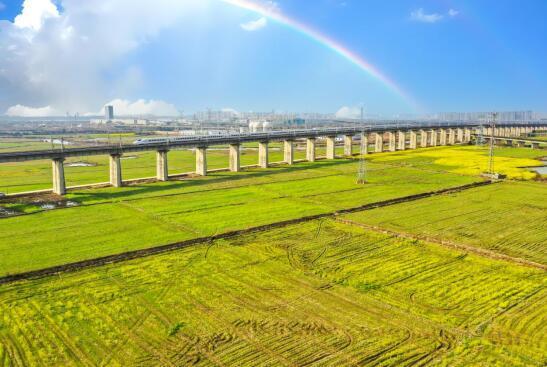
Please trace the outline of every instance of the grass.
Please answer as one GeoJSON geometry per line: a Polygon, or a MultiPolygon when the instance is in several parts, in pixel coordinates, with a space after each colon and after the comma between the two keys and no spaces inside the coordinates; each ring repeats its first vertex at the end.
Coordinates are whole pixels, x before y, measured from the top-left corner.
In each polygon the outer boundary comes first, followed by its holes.
{"type": "MultiPolygon", "coordinates": [[[[379,201],[471,183],[481,179],[451,171],[455,168],[438,163],[437,155],[453,156],[472,155],[478,160],[484,153],[484,148],[452,147],[382,155],[371,155],[367,168],[368,184],[356,185],[357,162],[348,160],[324,161],[265,169],[252,169],[239,173],[219,172],[206,177],[117,188],[78,190],[67,195],[67,199],[80,203],[79,207],[37,212],[34,204],[10,204],[10,208],[34,214],[25,216],[0,219],[2,230],[0,234],[0,276],[165,244],[312,215],[319,214],[379,201]]],[[[531,154],[522,149],[514,149],[517,155],[531,154]]],[[[513,159],[513,166],[521,164],[522,158],[513,159]]],[[[526,169],[511,168],[525,173],[526,169]]]]}
{"type": "MultiPolygon", "coordinates": [[[[0,367],[54,365],[70,366],[89,365],[236,365],[241,366],[350,365],[545,366],[547,343],[546,271],[450,249],[423,241],[365,229],[330,218],[211,242],[177,251],[76,272],[0,286],[0,367]]],[[[31,270],[311,215],[478,181],[487,159],[486,149],[477,147],[441,148],[370,155],[367,160],[367,185],[355,184],[358,162],[349,160],[324,161],[265,169],[250,169],[240,173],[218,172],[206,177],[123,187],[71,191],[66,199],[79,203],[78,207],[38,212],[23,216],[0,219],[0,275],[31,270]]],[[[547,264],[544,182],[524,181],[532,177],[522,165],[537,165],[540,152],[527,149],[497,149],[498,168],[517,180],[348,215],[341,218],[419,236],[479,247],[547,264]]],[[[153,169],[154,156],[124,161],[124,173],[137,175],[153,169]],[[139,159],[149,161],[152,166],[130,168],[139,159]]],[[[191,152],[181,151],[169,155],[175,170],[191,158],[191,152]]],[[[100,166],[94,171],[68,172],[79,180],[97,179],[100,166]]],[[[227,162],[225,150],[211,151],[210,161],[213,165],[227,162]]],[[[10,207],[32,212],[33,203],[12,203],[10,207]]],[[[256,152],[249,150],[244,159],[254,162],[256,152]]],[[[0,175],[4,180],[6,169],[2,165],[0,175]]]]}
{"type": "MultiPolygon", "coordinates": [[[[467,147],[447,147],[370,155],[371,162],[412,165],[439,171],[443,170],[454,173],[468,175],[478,175],[488,169],[488,153],[486,147],[465,146],[467,147]]],[[[11,193],[50,189],[52,185],[51,161],[38,160],[21,163],[0,163],[0,192],[11,193]]],[[[66,185],[71,186],[85,185],[109,181],[109,156],[90,156],[66,159],[65,166],[66,185]],[[85,162],[91,166],[75,167],[70,164],[85,162]]],[[[536,160],[544,154],[541,150],[506,148],[497,148],[495,165],[496,171],[507,174],[512,179],[533,179],[536,174],[520,167],[543,165],[536,160]]],[[[123,179],[133,179],[156,176],[156,152],[128,153],[122,161],[123,179]]],[[[172,150],[169,154],[169,175],[191,172],[195,171],[195,161],[194,152],[190,150],[172,150]]],[[[219,146],[209,150],[207,156],[209,169],[228,167],[228,147],[219,146]]],[[[253,165],[258,163],[257,144],[246,144],[241,156],[241,165],[253,165]]],[[[273,142],[270,146],[270,162],[283,161],[282,144],[273,142]]],[[[305,148],[302,144],[295,154],[296,159],[305,159],[305,148]]],[[[322,156],[326,155],[324,146],[318,144],[317,155],[322,156]]],[[[337,147],[337,155],[343,155],[343,147],[337,147]]],[[[27,143],[19,142],[23,147],[28,148],[27,143]]],[[[47,150],[47,143],[32,143],[28,144],[46,145],[47,150]]]]}
{"type": "Polygon", "coordinates": [[[547,208],[545,183],[537,182],[505,182],[449,195],[444,195],[384,208],[347,215],[348,219],[400,232],[404,232],[446,240],[491,250],[515,257],[523,258],[547,265],[547,219],[545,215],[547,208]]]}
{"type": "Polygon", "coordinates": [[[547,142],[547,136],[534,136],[536,137],[532,137],[531,139],[538,140],[545,142],[547,142]]]}
{"type": "Polygon", "coordinates": [[[368,203],[475,182],[478,178],[445,173],[423,175],[421,170],[410,167],[393,168],[379,164],[370,164],[367,185],[356,185],[357,162],[345,160],[306,163],[263,170],[255,169],[239,173],[217,173],[204,178],[134,186],[117,189],[84,190],[71,193],[67,198],[82,203],[79,207],[40,212],[31,215],[1,219],[0,246],[0,274],[15,273],[112,254],[240,229],[362,205],[368,203]]]}
{"type": "Polygon", "coordinates": [[[419,241],[404,240],[326,220],[216,242],[171,253],[59,276],[0,286],[0,366],[17,365],[33,366],[38,365],[222,365],[255,366],[278,365],[330,365],[334,366],[430,364],[452,366],[484,365],[541,366],[545,363],[547,307],[544,272],[446,249],[419,241]]]}
{"type": "Polygon", "coordinates": [[[4,153],[20,151],[39,150],[44,150],[51,149],[51,144],[44,142],[39,139],[23,138],[0,138],[0,153],[4,153]]]}
{"type": "MultiPolygon", "coordinates": [[[[11,193],[50,189],[52,185],[51,163],[48,159],[21,163],[6,163],[0,164],[0,192],[11,193]]],[[[89,156],[66,159],[65,164],[66,185],[71,186],[84,185],[109,181],[109,156],[89,156]],[[71,164],[84,162],[90,166],[78,167],[71,166],[71,164]]],[[[156,153],[152,152],[128,153],[122,160],[123,180],[150,177],[156,177],[156,153]]],[[[195,159],[194,152],[190,150],[172,150],[168,157],[169,175],[177,174],[195,171],[195,159]]],[[[220,146],[211,148],[207,153],[208,169],[224,168],[228,166],[228,148],[220,146]]],[[[256,143],[255,146],[249,146],[242,150],[241,165],[254,165],[258,163],[258,149],[256,143]]],[[[283,153],[281,144],[270,144],[270,161],[275,162],[283,160],[283,153]]],[[[305,159],[305,150],[302,148],[295,151],[295,159],[305,159]]],[[[324,148],[318,148],[318,155],[324,155],[324,148]]],[[[342,155],[342,148],[337,148],[337,153],[342,155]]]]}

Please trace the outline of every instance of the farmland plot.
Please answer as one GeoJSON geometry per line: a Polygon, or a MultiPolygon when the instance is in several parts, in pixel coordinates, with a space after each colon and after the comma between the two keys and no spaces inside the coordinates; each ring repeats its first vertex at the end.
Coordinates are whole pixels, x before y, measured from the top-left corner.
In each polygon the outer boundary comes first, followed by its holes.
{"type": "Polygon", "coordinates": [[[251,365],[323,365],[327,366],[378,365],[420,365],[428,363],[450,366],[476,364],[488,365],[539,366],[545,361],[546,335],[545,273],[541,271],[446,249],[419,241],[405,240],[328,220],[323,220],[217,242],[171,253],[59,276],[0,286],[0,365],[251,365]]]}
{"type": "Polygon", "coordinates": [[[71,193],[67,198],[81,204],[72,208],[46,211],[24,216],[0,219],[0,254],[0,276],[138,249],[162,245],[178,241],[318,214],[384,200],[466,184],[481,180],[474,177],[445,173],[424,174],[418,169],[411,167],[394,168],[381,164],[369,164],[368,185],[357,185],[355,179],[355,162],[340,160],[243,172],[238,174],[218,173],[205,178],[170,182],[159,184],[145,184],[118,189],[84,190],[71,193]]]}
{"type": "Polygon", "coordinates": [[[347,215],[345,218],[361,223],[400,232],[404,232],[483,248],[511,256],[522,258],[547,265],[547,186],[540,182],[505,182],[457,193],[438,196],[410,203],[405,203],[392,207],[380,208],[347,215]]]}

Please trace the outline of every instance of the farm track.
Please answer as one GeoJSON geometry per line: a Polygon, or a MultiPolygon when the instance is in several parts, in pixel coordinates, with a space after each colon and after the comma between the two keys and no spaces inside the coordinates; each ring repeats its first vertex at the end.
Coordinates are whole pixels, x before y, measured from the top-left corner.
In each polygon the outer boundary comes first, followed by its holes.
{"type": "MultiPolygon", "coordinates": [[[[283,318],[277,317],[277,321],[272,321],[271,317],[274,316],[264,300],[271,298],[275,298],[278,304],[283,303],[285,307],[289,307],[295,311],[298,311],[295,306],[279,297],[274,293],[253,286],[257,281],[243,280],[232,275],[230,271],[222,268],[214,269],[222,274],[222,280],[231,282],[233,287],[218,284],[204,277],[200,277],[200,281],[210,289],[214,289],[228,297],[234,304],[259,311],[270,318],[259,321],[252,319],[221,320],[217,317],[216,322],[222,321],[223,327],[232,328],[234,334],[263,352],[266,350],[266,346],[253,340],[253,336],[257,331],[271,333],[279,337],[295,332],[310,336],[317,334],[326,334],[330,331],[335,330],[343,331],[340,326],[322,317],[311,308],[306,314],[320,320],[325,324],[331,324],[332,330],[325,328],[321,323],[297,322],[287,323],[283,318]],[[244,296],[226,292],[226,289],[245,289],[250,292],[244,296]],[[260,297],[249,298],[249,294],[260,294],[260,297]]],[[[348,347],[351,343],[351,335],[344,333],[348,339],[337,350],[326,344],[321,345],[321,350],[328,349],[333,355],[348,347]]],[[[316,291],[313,285],[307,283],[302,284],[310,295],[316,291]]],[[[279,362],[279,356],[274,350],[270,350],[266,353],[279,362]]],[[[196,298],[191,301],[198,310],[204,308],[196,298]]],[[[296,364],[281,357],[285,365],[307,365],[300,363],[296,364]]],[[[284,278],[284,273],[272,274],[284,278]]],[[[209,314],[205,309],[203,316],[208,318],[209,314]]],[[[241,259],[242,263],[249,259],[241,259]]],[[[302,301],[307,298],[302,295],[302,301]]],[[[295,279],[290,279],[289,284],[295,279]]],[[[329,356],[325,355],[321,359],[329,356]]]]}
{"type": "MultiPolygon", "coordinates": [[[[295,322],[287,323],[283,318],[277,317],[277,321],[272,321],[271,317],[276,315],[269,312],[266,305],[262,304],[258,309],[262,311],[267,318],[260,322],[255,319],[237,320],[233,321],[233,325],[239,327],[248,327],[253,331],[253,335],[257,332],[269,332],[285,334],[282,330],[288,328],[292,333],[300,331],[306,335],[312,336],[316,333],[322,334],[335,331],[345,334],[347,340],[334,349],[328,344],[317,345],[320,340],[314,343],[314,350],[328,350],[329,354],[315,357],[311,360],[289,365],[309,365],[330,358],[342,358],[346,360],[345,365],[358,365],[358,359],[350,355],[339,355],[354,343],[354,337],[341,325],[323,317],[321,311],[315,309],[313,304],[308,304],[308,299],[315,299],[315,296],[322,295],[328,299],[337,301],[327,303],[338,303],[339,299],[335,294],[330,292],[326,293],[311,284],[300,279],[283,279],[286,284],[298,283],[298,289],[306,289],[305,294],[291,302],[284,301],[276,295],[269,292],[262,292],[260,297],[254,300],[247,300],[229,292],[225,294],[225,288],[230,289],[234,287],[224,287],[202,278],[200,282],[205,282],[210,289],[215,289],[231,299],[235,303],[248,308],[257,310],[258,305],[268,298],[275,298],[279,302],[283,303],[286,308],[290,308],[290,313],[302,314],[320,320],[319,325],[312,323],[295,322]],[[331,325],[326,328],[320,324],[331,325]],[[283,327],[279,331],[278,327],[283,327]]],[[[244,281],[232,275],[228,269],[215,269],[223,274],[222,279],[227,279],[238,284],[240,289],[252,287],[252,295],[259,290],[252,285],[256,281],[244,281]]],[[[398,342],[390,346],[389,350],[393,349],[402,344],[402,342],[398,342]]],[[[278,274],[271,274],[277,277],[285,278],[282,271],[278,274]]],[[[393,327],[401,327],[394,323],[393,327]]],[[[375,315],[381,317],[380,312],[375,315]]],[[[405,337],[403,342],[410,338],[405,337]]],[[[411,331],[407,330],[407,336],[411,331]]],[[[367,312],[372,312],[369,308],[367,312]]],[[[389,324],[391,320],[386,320],[389,324]]],[[[379,354],[383,353],[382,349],[379,354]]]]}
{"type": "MultiPolygon", "coordinates": [[[[20,342],[30,365],[81,365],[78,353],[69,353],[64,340],[48,327],[44,317],[54,320],[61,331],[72,336],[78,347],[98,365],[180,366],[248,365],[325,366],[418,366],[435,365],[445,361],[453,366],[480,360],[481,365],[490,365],[489,354],[506,365],[542,365],[542,291],[526,298],[537,287],[533,283],[544,273],[499,262],[483,268],[484,260],[469,257],[456,265],[446,265],[425,275],[423,270],[457,256],[436,245],[428,261],[419,261],[431,246],[363,230],[331,220],[319,221],[229,240],[218,240],[209,247],[205,246],[92,271],[12,285],[10,294],[0,305],[8,318],[0,333],[0,362],[3,350],[13,350],[14,345],[3,336],[11,335],[20,342]],[[422,293],[424,301],[438,306],[462,303],[461,310],[470,321],[462,324],[452,311],[432,311],[409,304],[407,289],[422,293]],[[376,267],[378,256],[370,256],[370,251],[385,237],[392,239],[380,254],[384,259],[383,269],[376,267]],[[477,299],[477,307],[469,306],[471,295],[490,277],[493,285],[477,299]],[[358,264],[344,256],[358,247],[364,253],[358,264]],[[385,286],[390,280],[403,278],[414,266],[419,275],[385,286]],[[370,284],[384,284],[379,290],[360,289],[360,280],[370,284]],[[479,276],[453,287],[469,271],[479,276]],[[292,251],[293,259],[299,266],[287,261],[286,251],[292,251]],[[182,323],[180,330],[170,331],[177,323],[182,323]],[[303,245],[299,251],[294,245],[300,241],[303,245]],[[349,279],[339,285],[338,279],[349,279]],[[508,311],[498,315],[501,308],[508,311]],[[324,254],[313,263],[318,254],[324,254]]],[[[16,358],[11,352],[6,359],[17,365],[16,358]]]]}
{"type": "Polygon", "coordinates": [[[320,219],[331,218],[335,218],[340,215],[378,208],[427,198],[438,195],[453,193],[493,184],[496,182],[488,181],[481,181],[474,183],[417,194],[387,200],[363,205],[356,207],[320,214],[272,223],[240,230],[231,231],[212,236],[201,237],[175,243],[144,249],[138,250],[92,259],[36,270],[0,277],[0,285],[22,280],[44,277],[59,273],[72,272],[83,269],[102,266],[108,264],[121,262],[134,259],[172,251],[197,245],[220,239],[227,239],[247,234],[261,232],[273,229],[320,219]]]}
{"type": "MultiPolygon", "coordinates": [[[[338,353],[349,347],[353,342],[353,337],[340,325],[323,317],[311,307],[306,311],[306,315],[321,321],[325,325],[312,323],[294,322],[288,324],[282,318],[277,316],[277,321],[271,321],[271,317],[276,314],[270,313],[267,306],[263,304],[259,307],[266,315],[270,314],[268,320],[259,321],[253,320],[245,320],[237,319],[231,323],[236,327],[250,327],[254,332],[259,331],[269,331],[284,334],[288,332],[294,333],[299,332],[310,335],[319,334],[327,334],[337,330],[346,337],[346,341],[341,344],[338,349],[334,349],[330,346],[326,344],[320,345],[321,350],[329,350],[330,354],[314,360],[304,364],[298,365],[308,365],[338,353]],[[330,328],[323,326],[330,324],[330,328]]],[[[300,282],[301,285],[306,288],[306,293],[298,299],[291,302],[283,301],[282,298],[271,293],[262,291],[255,287],[252,289],[253,293],[260,293],[261,297],[257,298],[255,302],[251,302],[235,295],[229,293],[225,295],[229,297],[235,302],[251,309],[256,308],[261,301],[267,298],[275,298],[278,305],[282,304],[285,308],[289,308],[294,312],[299,312],[295,305],[296,301],[307,301],[307,295],[313,295],[317,290],[310,284],[306,282],[300,282]]],[[[225,270],[219,269],[225,278],[239,284],[240,287],[251,287],[251,284],[235,277],[225,270]]],[[[209,286],[215,288],[219,291],[224,293],[224,289],[215,284],[207,282],[209,286]]],[[[355,364],[355,360],[350,360],[349,364],[355,364]]],[[[301,308],[303,303],[299,302],[301,308]]]]}
{"type": "Polygon", "coordinates": [[[398,238],[402,238],[416,240],[424,241],[441,245],[450,248],[467,251],[481,256],[497,260],[502,260],[547,271],[547,266],[543,264],[520,258],[505,255],[498,252],[459,243],[439,239],[435,237],[412,234],[399,231],[393,231],[378,226],[374,226],[346,219],[336,218],[338,222],[363,228],[369,230],[375,231],[379,233],[388,234],[398,238]]]}
{"type": "MultiPolygon", "coordinates": [[[[153,315],[157,317],[163,323],[166,328],[173,324],[173,320],[162,310],[153,302],[156,300],[151,300],[144,296],[138,295],[137,298],[141,301],[140,303],[144,306],[146,311],[149,315],[153,315]]],[[[223,366],[223,364],[219,361],[211,354],[200,350],[201,354],[207,357],[207,359],[218,366],[223,366]]],[[[166,292],[174,285],[174,281],[168,283],[167,287],[164,288],[157,297],[158,299],[164,297],[166,292]]],[[[164,353],[162,355],[165,359],[164,363],[170,366],[176,366],[176,364],[171,360],[172,358],[164,353]]],[[[188,344],[191,344],[193,341],[189,338],[181,334],[178,334],[177,337],[188,344]]],[[[127,285],[122,283],[122,282],[111,277],[110,280],[122,288],[127,285]]],[[[157,350],[153,350],[155,355],[156,351],[157,350]]]]}

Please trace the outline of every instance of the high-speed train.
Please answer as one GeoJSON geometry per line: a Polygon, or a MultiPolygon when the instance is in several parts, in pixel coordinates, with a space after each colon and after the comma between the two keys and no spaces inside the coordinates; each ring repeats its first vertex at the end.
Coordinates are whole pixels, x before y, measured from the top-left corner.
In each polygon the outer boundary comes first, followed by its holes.
{"type": "Polygon", "coordinates": [[[185,136],[183,137],[177,137],[155,138],[140,138],[134,141],[133,144],[136,145],[157,144],[164,143],[170,143],[187,141],[191,141],[200,139],[200,137],[194,136],[185,136]]]}
{"type": "MultiPolygon", "coordinates": [[[[169,143],[203,141],[213,142],[216,140],[222,140],[228,138],[275,138],[280,135],[284,136],[289,135],[307,134],[307,133],[318,130],[314,128],[315,129],[299,130],[283,130],[251,133],[237,134],[215,135],[188,136],[170,137],[146,138],[140,138],[134,141],[133,144],[138,145],[169,143]]],[[[337,129],[324,129],[321,131],[327,132],[332,131],[332,133],[336,133],[337,129]]]]}

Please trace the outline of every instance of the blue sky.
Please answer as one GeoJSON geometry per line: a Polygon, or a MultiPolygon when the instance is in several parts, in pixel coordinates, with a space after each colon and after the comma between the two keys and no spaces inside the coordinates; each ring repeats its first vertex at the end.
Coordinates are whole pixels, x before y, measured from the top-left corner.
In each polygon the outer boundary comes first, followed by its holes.
{"type": "Polygon", "coordinates": [[[29,10],[27,18],[40,24],[32,30],[12,23],[21,11],[22,0],[2,0],[0,15],[0,50],[12,62],[0,63],[0,113],[18,105],[12,112],[38,110],[45,114],[99,111],[102,105],[113,100],[123,101],[130,111],[135,100],[144,99],[145,109],[149,100],[187,112],[208,108],[219,109],[335,112],[343,106],[356,107],[363,104],[368,112],[386,115],[421,112],[529,109],[547,112],[547,73],[544,66],[547,55],[546,1],[448,1],[277,0],[275,10],[313,28],[361,56],[392,80],[417,102],[418,108],[376,78],[304,34],[259,14],[216,0],[183,1],[177,6],[168,0],[147,1],[63,0],[55,2],[58,13],[42,18],[38,4],[51,0],[27,0],[29,10]]]}

